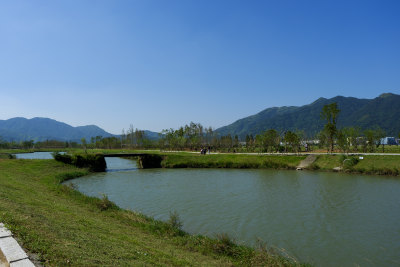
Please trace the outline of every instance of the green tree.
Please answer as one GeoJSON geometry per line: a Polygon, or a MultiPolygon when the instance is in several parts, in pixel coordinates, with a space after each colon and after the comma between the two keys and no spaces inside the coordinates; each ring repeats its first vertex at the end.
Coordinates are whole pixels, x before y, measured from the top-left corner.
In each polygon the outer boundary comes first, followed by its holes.
{"type": "Polygon", "coordinates": [[[295,133],[290,131],[287,131],[284,136],[285,146],[286,153],[288,150],[288,148],[290,148],[292,152],[298,152],[300,145],[300,140],[299,136],[295,133]]]}
{"type": "Polygon", "coordinates": [[[342,130],[338,130],[337,135],[337,144],[340,150],[344,153],[348,153],[350,147],[349,143],[348,134],[346,130],[347,129],[340,129],[342,130]]]}
{"type": "Polygon", "coordinates": [[[82,147],[84,148],[86,154],[87,150],[86,152],[87,148],[87,143],[85,138],[81,138],[82,147]]]}
{"type": "Polygon", "coordinates": [[[327,141],[329,145],[329,150],[332,154],[334,147],[334,139],[337,133],[337,128],[336,126],[337,122],[337,118],[340,112],[340,110],[339,110],[336,102],[333,103],[329,104],[328,104],[323,107],[321,114],[322,119],[326,120],[327,123],[325,124],[324,129],[327,135],[327,141]]]}
{"type": "Polygon", "coordinates": [[[233,147],[238,148],[239,146],[239,140],[238,135],[235,135],[234,140],[233,147]]]}
{"type": "Polygon", "coordinates": [[[351,127],[347,127],[346,130],[348,138],[349,145],[349,149],[351,149],[354,151],[358,151],[358,147],[359,143],[358,138],[360,136],[360,132],[361,132],[359,128],[351,127]]]}
{"type": "Polygon", "coordinates": [[[24,141],[22,144],[25,149],[28,149],[33,148],[34,142],[34,140],[30,140],[28,141],[24,141]]]}
{"type": "Polygon", "coordinates": [[[374,129],[375,141],[376,139],[375,143],[378,148],[381,144],[382,146],[382,151],[384,154],[384,143],[383,145],[382,140],[385,136],[385,131],[378,127],[374,129]]]}
{"type": "Polygon", "coordinates": [[[279,147],[279,135],[277,131],[273,129],[269,129],[271,130],[267,130],[264,134],[264,144],[266,148],[266,151],[269,152],[278,151],[279,147]]]}

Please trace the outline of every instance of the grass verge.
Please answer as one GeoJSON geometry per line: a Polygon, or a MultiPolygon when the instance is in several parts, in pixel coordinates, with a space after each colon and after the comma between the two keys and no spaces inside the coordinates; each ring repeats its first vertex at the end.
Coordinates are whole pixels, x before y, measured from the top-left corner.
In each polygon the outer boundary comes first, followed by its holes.
{"type": "Polygon", "coordinates": [[[400,156],[380,155],[367,155],[357,156],[333,155],[319,155],[316,160],[308,169],[315,170],[332,171],[336,167],[341,167],[341,171],[349,173],[354,173],[376,175],[385,175],[398,176],[400,173],[400,156]]]}
{"type": "Polygon", "coordinates": [[[73,186],[59,185],[62,181],[87,174],[88,170],[78,168],[51,160],[16,160],[0,159],[0,220],[12,231],[27,250],[38,255],[40,261],[49,266],[143,266],[147,265],[162,266],[263,266],[286,266],[301,265],[279,255],[234,244],[225,236],[219,239],[190,235],[179,229],[179,219],[175,214],[170,223],[158,221],[140,214],[118,208],[104,196],[100,198],[88,197],[74,190],[73,186]]]}
{"type": "Polygon", "coordinates": [[[263,155],[220,154],[203,155],[197,154],[179,153],[173,154],[167,153],[163,155],[164,159],[161,163],[162,167],[169,168],[256,168],[289,169],[295,169],[296,167],[306,156],[297,156],[263,155]]]}

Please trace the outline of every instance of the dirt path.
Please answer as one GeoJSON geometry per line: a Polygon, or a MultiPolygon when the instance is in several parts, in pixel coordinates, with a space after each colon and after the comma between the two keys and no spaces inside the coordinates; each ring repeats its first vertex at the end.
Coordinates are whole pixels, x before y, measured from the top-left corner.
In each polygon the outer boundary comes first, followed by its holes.
{"type": "Polygon", "coordinates": [[[8,267],[9,265],[8,261],[6,259],[1,250],[0,251],[0,267],[8,267]]]}
{"type": "Polygon", "coordinates": [[[307,167],[313,163],[316,159],[317,158],[316,155],[308,155],[305,159],[301,161],[299,165],[297,166],[297,170],[301,170],[307,167]]]}

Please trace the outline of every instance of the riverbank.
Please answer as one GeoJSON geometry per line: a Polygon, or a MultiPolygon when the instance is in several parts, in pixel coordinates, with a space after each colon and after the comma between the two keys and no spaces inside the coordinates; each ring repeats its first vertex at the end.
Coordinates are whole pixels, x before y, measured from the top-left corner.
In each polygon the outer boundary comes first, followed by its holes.
{"type": "MultiPolygon", "coordinates": [[[[296,169],[305,158],[309,155],[315,155],[316,159],[314,163],[309,166],[300,168],[313,171],[317,170],[322,171],[332,171],[358,174],[396,176],[400,176],[400,154],[378,153],[343,154],[339,153],[331,154],[319,153],[297,154],[268,154],[246,153],[214,153],[205,155],[195,152],[170,152],[155,150],[125,150],[119,149],[107,150],[95,149],[86,151],[89,154],[118,154],[139,153],[145,153],[158,155],[162,157],[161,162],[157,163],[157,166],[167,168],[242,168],[265,169],[296,169]]],[[[79,153],[84,154],[83,150],[74,149],[67,152],[72,153],[79,153]]],[[[9,158],[8,154],[0,154],[0,158],[9,158]]]]}
{"type": "Polygon", "coordinates": [[[318,155],[316,161],[306,169],[310,170],[332,171],[358,174],[377,175],[399,176],[400,172],[400,157],[392,155],[322,155],[318,155]]]}
{"type": "Polygon", "coordinates": [[[263,168],[268,169],[294,169],[298,166],[300,162],[306,158],[306,156],[300,155],[285,156],[283,155],[254,155],[232,154],[214,154],[206,155],[183,153],[160,153],[163,158],[160,165],[165,168],[246,168],[259,169],[263,168]]]}
{"type": "Polygon", "coordinates": [[[170,223],[161,222],[137,213],[120,209],[105,197],[101,199],[85,196],[72,188],[59,184],[64,180],[88,174],[88,170],[50,160],[16,160],[0,159],[0,219],[15,235],[23,247],[29,251],[38,255],[39,260],[49,266],[70,265],[76,266],[101,265],[142,265],[183,266],[191,265],[198,266],[252,266],[257,265],[280,266],[292,266],[299,265],[278,255],[269,253],[265,248],[257,250],[235,244],[224,234],[218,239],[189,235],[179,229],[179,218],[172,215],[170,223]]]}
{"type": "MultiPolygon", "coordinates": [[[[188,153],[160,153],[164,158],[161,163],[161,166],[167,168],[242,168],[265,169],[295,169],[299,166],[301,161],[308,156],[304,154],[298,155],[289,155],[281,154],[277,155],[237,154],[219,154],[203,155],[188,153]]],[[[375,175],[400,176],[400,155],[361,154],[356,155],[334,154],[307,154],[316,156],[315,162],[306,167],[300,168],[312,171],[330,171],[360,174],[375,175]]]]}

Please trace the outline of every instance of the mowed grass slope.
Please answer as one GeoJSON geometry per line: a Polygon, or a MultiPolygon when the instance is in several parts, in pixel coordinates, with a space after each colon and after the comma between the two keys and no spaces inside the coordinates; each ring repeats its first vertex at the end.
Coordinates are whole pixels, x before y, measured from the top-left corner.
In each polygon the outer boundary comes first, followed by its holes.
{"type": "Polygon", "coordinates": [[[16,160],[0,159],[0,221],[5,223],[16,236],[24,248],[38,255],[40,260],[46,265],[53,266],[149,266],[243,266],[247,265],[290,266],[294,264],[279,256],[274,256],[262,251],[256,251],[247,247],[235,245],[226,240],[214,240],[206,237],[189,235],[166,223],[157,221],[136,213],[120,209],[112,205],[105,206],[109,209],[104,210],[105,200],[85,196],[70,187],[59,185],[61,180],[87,174],[86,170],[80,169],[50,160],[16,160]]]}
{"type": "Polygon", "coordinates": [[[335,155],[319,155],[314,163],[310,167],[310,169],[317,169],[331,171],[336,167],[342,167],[344,172],[353,173],[367,174],[380,175],[387,175],[398,176],[400,173],[400,156],[384,155],[365,155],[357,156],[335,155]],[[355,160],[353,164],[349,166],[348,163],[346,166],[345,160],[349,160],[351,159],[355,160]]]}
{"type": "Polygon", "coordinates": [[[265,155],[228,154],[214,154],[206,155],[183,153],[163,153],[164,159],[162,162],[162,166],[168,168],[261,168],[284,169],[293,169],[307,156],[297,156],[265,155]]]}

